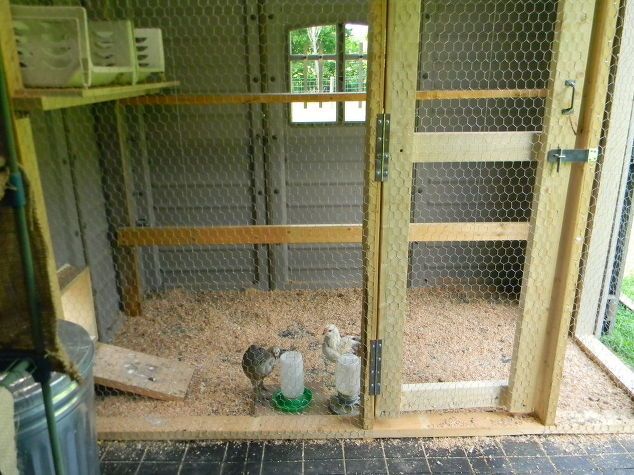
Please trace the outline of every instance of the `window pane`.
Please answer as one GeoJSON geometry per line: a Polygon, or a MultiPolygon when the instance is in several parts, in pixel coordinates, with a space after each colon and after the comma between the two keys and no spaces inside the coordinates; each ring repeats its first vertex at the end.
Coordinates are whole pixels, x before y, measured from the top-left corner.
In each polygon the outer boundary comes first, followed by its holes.
{"type": "Polygon", "coordinates": [[[301,55],[320,54],[325,55],[332,54],[336,54],[336,25],[320,25],[306,28],[297,29],[290,32],[290,53],[301,55]]]}
{"type": "Polygon", "coordinates": [[[364,122],[366,119],[366,101],[346,101],[344,107],[344,120],[347,122],[364,122]]]}
{"type": "Polygon", "coordinates": [[[368,25],[349,24],[345,24],[345,54],[367,54],[367,50],[368,42],[367,38],[368,34],[368,25]]]}
{"type": "Polygon", "coordinates": [[[310,102],[306,103],[291,103],[291,122],[296,123],[327,123],[336,122],[337,114],[336,102],[326,102],[322,103],[314,102],[310,102]]]}
{"type": "Polygon", "coordinates": [[[319,93],[336,92],[336,62],[333,60],[301,60],[299,61],[290,61],[290,67],[291,89],[291,93],[319,93]]]}
{"type": "Polygon", "coordinates": [[[367,60],[347,60],[345,63],[345,92],[366,92],[367,65],[367,60]]]}

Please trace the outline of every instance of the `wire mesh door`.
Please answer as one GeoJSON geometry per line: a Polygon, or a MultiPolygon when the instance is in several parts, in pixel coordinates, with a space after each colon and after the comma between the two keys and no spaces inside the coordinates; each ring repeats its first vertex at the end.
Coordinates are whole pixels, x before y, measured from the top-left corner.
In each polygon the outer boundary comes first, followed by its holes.
{"type": "MultiPolygon", "coordinates": [[[[378,336],[383,339],[382,393],[376,402],[378,417],[392,416],[402,411],[502,408],[521,413],[538,412],[545,420],[552,415],[552,399],[556,399],[571,298],[569,286],[553,291],[560,283],[577,276],[555,277],[558,271],[579,261],[569,233],[571,225],[563,226],[568,185],[573,182],[569,164],[553,161],[552,149],[574,147],[580,116],[579,90],[583,90],[594,10],[594,2],[534,1],[477,0],[462,2],[429,1],[419,5],[391,5],[388,17],[397,18],[401,31],[388,28],[385,108],[391,119],[389,176],[382,190],[381,278],[379,285],[378,336]],[[407,49],[414,43],[417,55],[407,49]]],[[[588,147],[588,135],[598,141],[597,124],[593,124],[583,143],[578,137],[576,147],[588,147]]],[[[572,206],[588,189],[577,187],[572,206]]]]}

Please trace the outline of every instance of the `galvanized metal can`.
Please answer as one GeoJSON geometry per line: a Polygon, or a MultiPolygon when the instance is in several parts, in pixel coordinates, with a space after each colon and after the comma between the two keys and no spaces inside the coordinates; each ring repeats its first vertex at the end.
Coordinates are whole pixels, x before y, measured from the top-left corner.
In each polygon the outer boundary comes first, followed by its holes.
{"type": "MultiPolygon", "coordinates": [[[[71,322],[58,321],[59,336],[71,359],[76,365],[82,376],[81,384],[77,384],[67,376],[57,373],[53,373],[51,384],[57,424],[67,475],[90,475],[99,473],[99,466],[95,422],[95,402],[94,383],[92,371],[95,353],[94,345],[87,332],[80,326],[71,322]]],[[[25,475],[55,474],[49,441],[41,387],[29,376],[18,380],[9,387],[14,399],[19,472],[25,475]]]]}

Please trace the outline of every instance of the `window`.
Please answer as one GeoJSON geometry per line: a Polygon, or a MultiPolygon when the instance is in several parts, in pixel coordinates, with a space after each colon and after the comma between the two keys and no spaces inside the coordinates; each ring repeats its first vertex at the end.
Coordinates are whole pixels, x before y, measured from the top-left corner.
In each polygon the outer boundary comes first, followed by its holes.
{"type": "MultiPolygon", "coordinates": [[[[289,35],[290,89],[291,93],[328,93],[341,91],[350,92],[365,92],[367,73],[367,25],[347,24],[343,25],[322,25],[292,30],[289,35]]],[[[290,107],[291,123],[324,123],[361,122],[365,121],[365,101],[350,101],[345,103],[329,102],[316,102],[292,103],[290,107]]]]}

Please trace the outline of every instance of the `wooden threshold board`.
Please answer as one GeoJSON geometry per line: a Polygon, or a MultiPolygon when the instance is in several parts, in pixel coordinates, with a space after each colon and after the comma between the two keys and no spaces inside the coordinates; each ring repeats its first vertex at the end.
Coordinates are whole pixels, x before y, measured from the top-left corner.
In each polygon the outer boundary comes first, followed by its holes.
{"type": "Polygon", "coordinates": [[[324,416],[294,416],[280,415],[255,417],[245,416],[199,416],[161,417],[156,415],[121,417],[97,417],[97,427],[98,437],[103,440],[181,440],[204,439],[331,439],[343,438],[451,437],[549,434],[587,434],[634,433],[634,416],[628,420],[600,413],[584,414],[583,418],[562,412],[559,417],[562,421],[552,426],[545,426],[530,416],[514,416],[505,412],[475,411],[412,414],[390,419],[375,421],[372,429],[364,430],[357,426],[357,419],[330,415],[324,416]]]}
{"type": "Polygon", "coordinates": [[[12,97],[13,105],[16,110],[28,111],[35,110],[53,110],[71,107],[87,105],[101,102],[124,99],[158,92],[163,89],[176,87],[181,83],[178,81],[167,81],[163,82],[149,83],[131,85],[86,88],[27,88],[16,92],[12,97]]]}
{"type": "Polygon", "coordinates": [[[97,347],[94,370],[95,383],[107,387],[159,400],[181,400],[185,398],[189,384],[193,375],[193,367],[181,362],[150,355],[103,343],[99,343],[97,347]]]}

